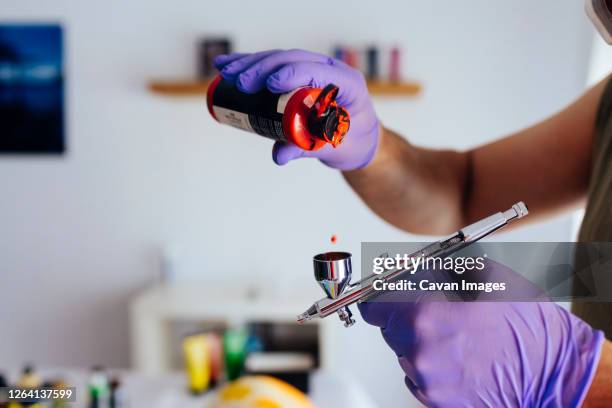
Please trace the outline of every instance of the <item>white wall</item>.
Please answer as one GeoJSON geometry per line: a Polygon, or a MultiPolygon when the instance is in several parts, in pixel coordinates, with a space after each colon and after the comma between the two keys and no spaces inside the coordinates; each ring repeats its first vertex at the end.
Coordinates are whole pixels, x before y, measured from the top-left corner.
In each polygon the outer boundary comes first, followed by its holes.
{"type": "MultiPolygon", "coordinates": [[[[381,0],[375,2],[285,1],[86,1],[2,0],[0,18],[4,20],[60,20],[66,28],[69,152],[63,157],[0,157],[0,324],[0,366],[32,361],[45,364],[85,365],[100,362],[110,366],[128,364],[127,303],[130,296],[158,276],[157,249],[165,243],[181,243],[198,251],[203,259],[202,279],[215,275],[252,279],[278,274],[312,286],[309,257],[325,248],[332,232],[339,236],[339,247],[358,253],[360,241],[413,239],[378,220],[354,196],[338,174],[311,161],[295,162],[283,169],[271,164],[270,142],[214,124],[200,99],[176,100],[150,95],[144,87],[148,78],[188,76],[194,71],[194,38],[206,33],[232,35],[240,51],[279,47],[300,47],[327,52],[334,42],[400,44],[405,52],[405,75],[423,80],[425,92],[419,100],[376,101],[381,120],[419,144],[464,148],[488,141],[527,125],[555,111],[577,96],[584,86],[591,32],[580,1],[535,0],[496,1],[484,0],[428,2],[381,0]],[[311,217],[297,216],[296,209],[309,209],[311,217]]],[[[362,324],[346,333],[346,349],[338,351],[338,362],[359,372],[383,406],[395,406],[406,394],[400,369],[376,331],[362,324]],[[370,352],[358,358],[366,346],[370,352]]],[[[570,220],[566,218],[511,234],[508,239],[556,240],[569,238],[570,220]]]]}

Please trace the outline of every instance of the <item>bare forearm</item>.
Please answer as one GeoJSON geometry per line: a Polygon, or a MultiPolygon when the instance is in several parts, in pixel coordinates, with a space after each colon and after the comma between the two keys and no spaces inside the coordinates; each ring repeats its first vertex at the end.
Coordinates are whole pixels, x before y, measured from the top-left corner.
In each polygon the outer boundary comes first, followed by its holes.
{"type": "Polygon", "coordinates": [[[365,168],[344,173],[346,180],[370,208],[388,222],[409,232],[421,234],[446,234],[458,228],[522,200],[529,205],[532,220],[536,220],[581,204],[586,197],[589,181],[596,112],[608,79],[605,79],[589,90],[574,103],[555,115],[533,126],[501,139],[465,152],[427,149],[414,146],[393,132],[383,128],[379,147],[374,160],[365,168]]]}
{"type": "Polygon", "coordinates": [[[609,407],[612,400],[612,343],[606,341],[603,346],[600,359],[596,373],[583,406],[586,408],[590,408],[609,407]]]}
{"type": "Polygon", "coordinates": [[[445,234],[459,227],[464,221],[464,202],[469,185],[469,153],[461,153],[449,150],[434,150],[415,147],[394,132],[383,128],[379,147],[375,158],[366,168],[343,173],[346,180],[369,207],[386,221],[409,232],[421,234],[445,234]]]}

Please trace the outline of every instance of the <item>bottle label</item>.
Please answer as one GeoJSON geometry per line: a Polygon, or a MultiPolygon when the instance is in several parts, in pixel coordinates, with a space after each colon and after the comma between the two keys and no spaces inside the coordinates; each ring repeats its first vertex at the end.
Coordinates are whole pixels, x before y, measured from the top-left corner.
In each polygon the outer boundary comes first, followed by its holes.
{"type": "Polygon", "coordinates": [[[213,105],[213,109],[215,116],[219,122],[233,127],[251,132],[256,132],[250,124],[249,115],[229,109],[228,109],[213,105]]]}
{"type": "Polygon", "coordinates": [[[274,94],[266,90],[253,94],[248,94],[241,92],[229,82],[221,80],[214,91],[213,100],[213,111],[217,120],[221,123],[264,136],[279,141],[287,141],[282,125],[283,116],[286,105],[291,97],[296,91],[285,94],[274,94]]]}

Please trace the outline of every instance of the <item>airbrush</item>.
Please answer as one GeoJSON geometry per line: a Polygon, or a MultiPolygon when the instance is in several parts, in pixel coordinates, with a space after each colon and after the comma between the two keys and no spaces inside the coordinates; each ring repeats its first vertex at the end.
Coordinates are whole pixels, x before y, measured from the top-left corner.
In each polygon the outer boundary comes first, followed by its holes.
{"type": "MultiPolygon", "coordinates": [[[[374,281],[392,282],[404,275],[413,272],[417,266],[411,263],[406,268],[386,270],[380,274],[372,274],[355,283],[351,283],[352,268],[351,261],[351,254],[347,252],[330,252],[316,255],[313,259],[315,278],[327,296],[316,302],[303,313],[297,317],[298,323],[303,323],[315,317],[324,318],[336,312],[347,328],[355,323],[349,306],[355,303],[359,303],[375,297],[385,291],[377,291],[374,287],[374,281]]],[[[522,218],[528,214],[527,206],[523,202],[519,202],[506,211],[496,213],[463,228],[454,233],[411,254],[410,258],[444,257],[452,254],[498,230],[514,220],[522,218]]]]}

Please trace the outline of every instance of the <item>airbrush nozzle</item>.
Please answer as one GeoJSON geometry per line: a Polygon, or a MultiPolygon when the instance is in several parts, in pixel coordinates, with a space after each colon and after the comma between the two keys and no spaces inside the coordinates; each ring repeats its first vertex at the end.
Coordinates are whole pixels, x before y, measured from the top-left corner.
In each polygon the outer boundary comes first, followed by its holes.
{"type": "Polygon", "coordinates": [[[503,214],[508,220],[515,219],[519,219],[529,214],[528,208],[527,207],[525,203],[521,201],[513,205],[510,209],[505,211],[503,214]]]}
{"type": "Polygon", "coordinates": [[[313,305],[307,310],[303,313],[297,316],[297,319],[298,323],[302,324],[310,320],[315,316],[317,315],[317,311],[315,306],[313,305]]]}

